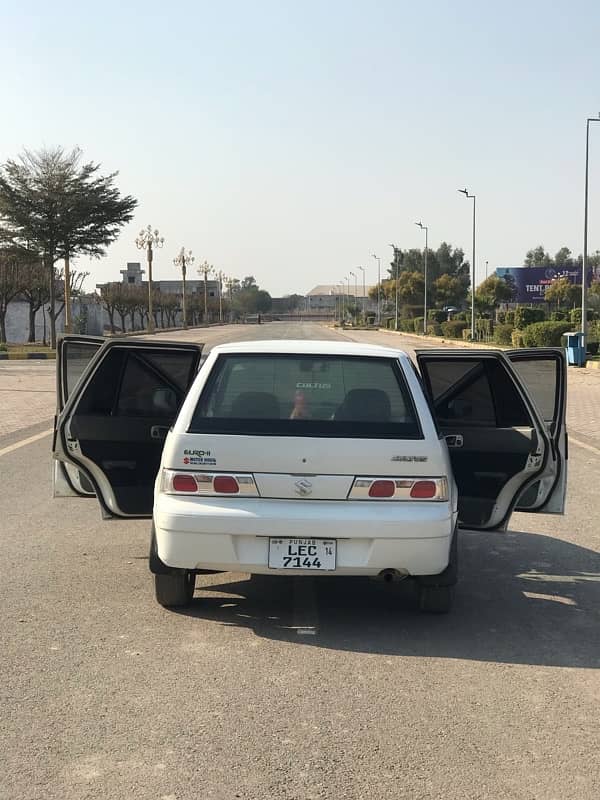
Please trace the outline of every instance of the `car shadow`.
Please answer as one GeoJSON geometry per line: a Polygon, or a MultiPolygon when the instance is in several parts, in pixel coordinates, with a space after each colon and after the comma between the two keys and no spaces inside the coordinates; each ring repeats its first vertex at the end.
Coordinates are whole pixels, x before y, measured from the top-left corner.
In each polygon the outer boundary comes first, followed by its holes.
{"type": "Polygon", "coordinates": [[[199,577],[193,605],[177,613],[253,629],[257,636],[300,642],[305,646],[390,655],[462,659],[520,664],[594,668],[600,666],[600,553],[546,535],[520,532],[490,533],[462,531],[459,538],[460,577],[451,614],[439,616],[418,613],[414,581],[389,584],[362,578],[314,577],[242,576],[231,573],[199,577]]]}

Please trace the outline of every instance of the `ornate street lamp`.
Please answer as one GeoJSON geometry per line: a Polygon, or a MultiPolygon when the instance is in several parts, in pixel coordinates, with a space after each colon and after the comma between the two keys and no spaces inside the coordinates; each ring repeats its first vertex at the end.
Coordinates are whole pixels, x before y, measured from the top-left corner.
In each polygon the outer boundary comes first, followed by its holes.
{"type": "Polygon", "coordinates": [[[148,268],[148,309],[149,313],[148,320],[148,333],[154,333],[155,327],[153,314],[152,293],[152,272],[153,250],[156,248],[162,248],[164,244],[164,237],[160,237],[158,229],[153,230],[150,224],[146,228],[141,230],[135,241],[138,249],[145,249],[147,258],[148,268]]]}
{"type": "Polygon", "coordinates": [[[208,316],[208,300],[207,281],[208,275],[215,272],[214,267],[205,260],[198,269],[199,274],[203,274],[204,280],[204,324],[207,324],[208,316]]]}
{"type": "Polygon", "coordinates": [[[182,247],[180,253],[173,260],[174,265],[179,268],[181,268],[182,274],[182,301],[183,323],[183,328],[187,330],[187,317],[186,294],[186,268],[189,264],[190,268],[195,260],[191,250],[185,251],[185,247],[182,247]]]}

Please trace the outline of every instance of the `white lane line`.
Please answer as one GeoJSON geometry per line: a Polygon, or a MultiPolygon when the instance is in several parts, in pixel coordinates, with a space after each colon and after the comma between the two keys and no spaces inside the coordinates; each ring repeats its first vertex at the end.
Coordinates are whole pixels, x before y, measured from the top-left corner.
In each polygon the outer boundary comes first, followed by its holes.
{"type": "Polygon", "coordinates": [[[32,436],[8,446],[0,450],[0,457],[8,454],[22,447],[26,446],[43,438],[53,433],[53,429],[49,429],[47,430],[32,436]]]}
{"type": "Polygon", "coordinates": [[[598,448],[578,440],[569,434],[569,443],[573,443],[580,447],[596,454],[596,455],[600,455],[600,449],[598,448]]]}
{"type": "Polygon", "coordinates": [[[317,635],[319,623],[314,578],[308,577],[293,577],[293,613],[292,628],[296,630],[297,635],[301,636],[306,635],[317,635]]]}

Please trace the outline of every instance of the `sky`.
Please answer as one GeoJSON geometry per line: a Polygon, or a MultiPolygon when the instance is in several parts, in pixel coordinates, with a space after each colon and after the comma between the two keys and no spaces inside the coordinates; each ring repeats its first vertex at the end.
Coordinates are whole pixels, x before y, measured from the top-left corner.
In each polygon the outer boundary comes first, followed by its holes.
{"type": "MultiPolygon", "coordinates": [[[[183,246],[192,250],[198,264],[205,259],[230,277],[252,276],[273,295],[305,293],[317,284],[340,282],[360,265],[367,267],[367,284],[376,282],[378,254],[384,271],[392,257],[391,242],[403,248],[423,247],[425,234],[413,223],[420,220],[429,227],[430,248],[445,240],[471,254],[472,205],[457,189],[465,187],[477,196],[477,283],[496,266],[521,264],[527,249],[542,243],[552,254],[565,244],[578,254],[582,249],[586,118],[600,113],[600,5],[597,1],[411,2],[384,0],[247,0],[80,3],[0,0],[0,66],[3,77],[0,162],[37,147],[78,147],[105,172],[118,171],[119,190],[140,200],[135,217],[101,260],[79,259],[76,268],[91,272],[85,288],[119,277],[127,261],[144,261],[134,242],[140,227],[156,226],[166,241],[154,259],[154,279],[174,279],[178,274],[172,260],[183,246]]],[[[590,251],[600,248],[600,123],[590,126],[590,251]]]]}

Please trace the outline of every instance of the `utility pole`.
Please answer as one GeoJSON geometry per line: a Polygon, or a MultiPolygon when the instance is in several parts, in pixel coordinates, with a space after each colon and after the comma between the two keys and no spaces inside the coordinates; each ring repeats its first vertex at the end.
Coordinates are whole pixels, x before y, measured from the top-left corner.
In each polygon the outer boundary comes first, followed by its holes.
{"type": "Polygon", "coordinates": [[[469,199],[473,199],[473,211],[472,234],[472,264],[471,275],[472,273],[471,286],[471,341],[475,341],[475,265],[476,243],[476,197],[474,194],[470,194],[466,188],[457,191],[464,194],[469,199]]]}

